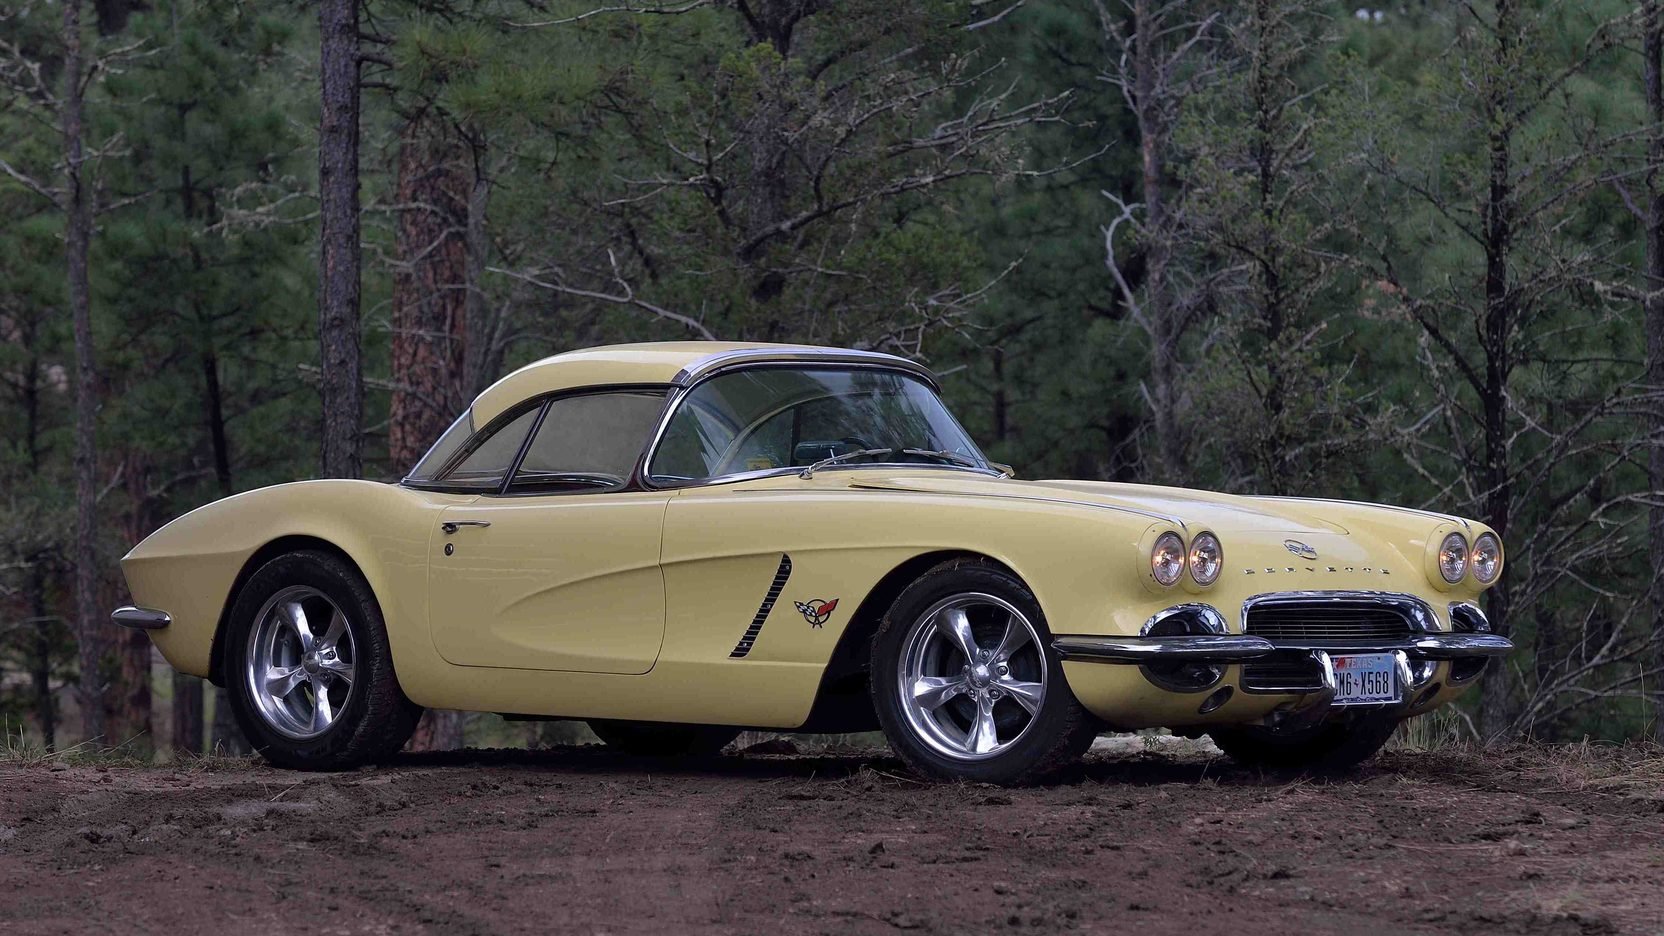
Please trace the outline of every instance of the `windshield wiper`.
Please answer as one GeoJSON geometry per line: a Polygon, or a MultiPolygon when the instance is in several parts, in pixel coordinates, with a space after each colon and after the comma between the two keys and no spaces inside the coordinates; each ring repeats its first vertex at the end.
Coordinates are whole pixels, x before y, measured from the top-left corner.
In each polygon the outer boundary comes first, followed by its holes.
{"type": "Polygon", "coordinates": [[[842,463],[848,460],[863,457],[871,457],[894,454],[897,450],[892,448],[870,448],[850,451],[816,461],[802,469],[799,474],[801,479],[810,479],[815,471],[842,463]]]}
{"type": "Polygon", "coordinates": [[[957,452],[946,450],[933,450],[909,448],[900,450],[901,454],[924,457],[935,457],[967,467],[980,469],[985,468],[992,468],[999,472],[1002,478],[1012,477],[1015,471],[1009,466],[990,462],[984,463],[970,457],[957,452]]]}

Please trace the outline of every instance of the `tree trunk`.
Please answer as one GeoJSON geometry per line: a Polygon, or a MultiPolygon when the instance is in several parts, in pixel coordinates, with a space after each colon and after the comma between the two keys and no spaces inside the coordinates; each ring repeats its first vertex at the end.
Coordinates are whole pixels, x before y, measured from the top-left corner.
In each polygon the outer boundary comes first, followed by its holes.
{"type": "Polygon", "coordinates": [[[1141,195],[1145,213],[1143,254],[1145,265],[1143,313],[1151,344],[1148,392],[1160,464],[1145,474],[1159,483],[1181,484],[1188,475],[1187,452],[1180,433],[1177,362],[1182,329],[1173,306],[1168,273],[1172,247],[1165,193],[1169,139],[1158,76],[1160,31],[1150,0],[1137,0],[1133,5],[1134,29],[1134,109],[1140,137],[1141,195]]]}
{"type": "Polygon", "coordinates": [[[36,722],[45,750],[49,752],[55,750],[56,734],[56,711],[51,685],[53,647],[51,625],[46,602],[46,578],[44,566],[46,554],[43,549],[32,556],[28,579],[28,604],[34,627],[30,659],[31,691],[36,722]]]}
{"type": "MultiPolygon", "coordinates": [[[[202,355],[204,420],[220,497],[230,497],[235,491],[231,469],[231,456],[224,418],[223,390],[220,381],[217,354],[211,344],[206,345],[202,355]]],[[[175,674],[176,736],[185,731],[194,741],[194,745],[180,749],[194,753],[202,751],[204,687],[199,678],[175,674]],[[178,708],[182,704],[195,714],[195,730],[179,721],[178,708]]],[[[249,747],[235,721],[226,690],[222,687],[213,687],[214,711],[209,750],[214,753],[237,756],[249,753],[249,747]]]]}
{"type": "Polygon", "coordinates": [[[360,332],[359,112],[360,102],[357,0],[323,0],[320,4],[322,116],[319,137],[319,184],[321,231],[319,318],[323,428],[321,471],[325,477],[359,478],[362,474],[361,432],[363,413],[360,332]]]}
{"type": "MultiPolygon", "coordinates": [[[[1511,333],[1517,317],[1516,300],[1508,275],[1515,226],[1513,193],[1511,97],[1505,71],[1514,67],[1517,32],[1514,20],[1517,11],[1512,0],[1498,2],[1492,77],[1487,93],[1489,183],[1483,218],[1485,261],[1484,293],[1485,305],[1479,330],[1485,358],[1485,383],[1481,403],[1484,436],[1483,461],[1479,471],[1484,491],[1484,520],[1506,541],[1511,511],[1510,453],[1507,403],[1511,333]]],[[[1512,730],[1521,697],[1512,674],[1499,670],[1486,682],[1481,704],[1481,728],[1487,738],[1499,737],[1512,730]]],[[[1510,604],[1511,590],[1506,577],[1486,593],[1486,609],[1493,631],[1505,637],[1511,635],[1510,604]]]]}
{"type": "MultiPolygon", "coordinates": [[[[31,687],[32,706],[45,751],[55,750],[56,730],[56,711],[51,685],[53,637],[51,617],[48,613],[46,564],[51,557],[47,546],[37,545],[30,555],[25,598],[33,629],[28,658],[31,687]]],[[[41,364],[37,344],[39,334],[38,319],[31,317],[23,325],[23,338],[28,349],[27,370],[22,389],[25,418],[25,446],[31,476],[39,477],[41,457],[39,420],[41,364]]]]}
{"type": "Polygon", "coordinates": [[[92,197],[83,174],[83,66],[81,35],[81,0],[64,0],[62,27],[64,49],[63,86],[60,116],[64,144],[67,290],[71,307],[76,361],[74,464],[76,491],[75,539],[73,561],[75,623],[80,669],[78,692],[85,738],[106,743],[106,689],[110,680],[108,626],[104,611],[97,606],[98,588],[96,422],[98,409],[97,386],[90,305],[88,262],[92,223],[92,197]]]}
{"type": "Polygon", "coordinates": [[[472,180],[466,150],[430,112],[411,118],[401,134],[397,183],[398,203],[415,207],[399,212],[396,235],[398,265],[392,293],[391,375],[393,379],[388,428],[389,458],[396,471],[411,467],[460,411],[465,362],[466,328],[473,283],[470,276],[468,237],[472,180]]]}
{"type": "MultiPolygon", "coordinates": [[[[1664,672],[1664,504],[1658,501],[1664,494],[1664,180],[1659,180],[1659,170],[1664,164],[1664,5],[1654,0],[1646,5],[1643,72],[1647,112],[1649,118],[1646,221],[1645,293],[1644,308],[1647,356],[1647,387],[1654,396],[1651,413],[1648,483],[1654,503],[1649,512],[1651,631],[1653,646],[1652,663],[1664,672]]],[[[1664,688],[1654,684],[1653,731],[1655,739],[1664,744],[1664,688]]]]}
{"type": "MultiPolygon", "coordinates": [[[[398,215],[396,244],[398,264],[393,287],[391,372],[394,383],[389,414],[389,460],[396,471],[409,470],[460,410],[466,360],[466,331],[473,288],[468,247],[473,180],[465,147],[430,110],[410,118],[401,134],[397,186],[399,203],[408,207],[398,215]]],[[[462,713],[431,710],[425,713],[408,746],[412,750],[442,750],[462,747],[462,713]]]]}

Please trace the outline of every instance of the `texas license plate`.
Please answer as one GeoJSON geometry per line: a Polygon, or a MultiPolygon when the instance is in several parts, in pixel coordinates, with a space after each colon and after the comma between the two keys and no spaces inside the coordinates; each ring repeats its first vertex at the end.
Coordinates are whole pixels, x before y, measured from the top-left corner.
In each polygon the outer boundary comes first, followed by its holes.
{"type": "Polygon", "coordinates": [[[1395,659],[1392,654],[1362,654],[1332,657],[1336,680],[1336,694],[1332,703],[1337,705],[1394,702],[1398,700],[1395,659]]]}

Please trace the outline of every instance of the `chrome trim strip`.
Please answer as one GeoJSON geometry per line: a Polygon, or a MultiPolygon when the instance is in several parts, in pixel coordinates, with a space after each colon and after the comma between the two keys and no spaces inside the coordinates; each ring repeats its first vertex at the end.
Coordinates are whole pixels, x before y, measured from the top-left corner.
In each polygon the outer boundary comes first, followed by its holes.
{"type": "Polygon", "coordinates": [[[1515,649],[1511,641],[1498,635],[1481,634],[1447,633],[1421,636],[1411,639],[1409,648],[1422,658],[1439,660],[1472,657],[1498,657],[1507,655],[1515,649]]]}
{"type": "MultiPolygon", "coordinates": [[[[905,493],[960,497],[1011,499],[1040,503],[1056,504],[1091,509],[1099,509],[1135,515],[1174,526],[1188,536],[1189,526],[1180,518],[1156,513],[1140,508],[1065,498],[1049,497],[1019,492],[1009,493],[913,490],[897,487],[878,487],[867,484],[866,489],[905,493]]],[[[906,467],[930,467],[935,468],[954,467],[910,464],[906,467]]],[[[1021,487],[1025,482],[1018,482],[1021,487]]]]}
{"type": "Polygon", "coordinates": [[[137,606],[123,606],[114,610],[111,615],[112,622],[120,626],[143,630],[155,630],[167,628],[171,623],[171,616],[164,611],[137,606]]]}
{"type": "Polygon", "coordinates": [[[922,364],[899,356],[879,352],[806,346],[794,348],[748,348],[717,352],[689,363],[671,379],[675,386],[687,387],[721,371],[753,364],[851,364],[905,370],[922,379],[935,391],[940,393],[941,387],[934,373],[922,364]]]}
{"type": "Polygon", "coordinates": [[[1144,637],[1149,635],[1156,625],[1169,618],[1179,614],[1193,614],[1200,618],[1204,626],[1214,634],[1227,634],[1228,629],[1223,615],[1213,606],[1203,603],[1186,603],[1169,607],[1151,616],[1140,629],[1140,636],[1144,637]]]}
{"type": "Polygon", "coordinates": [[[1267,593],[1253,596],[1244,601],[1241,614],[1242,633],[1247,633],[1248,613],[1254,608],[1280,605],[1305,605],[1325,603],[1369,602],[1400,610],[1405,613],[1412,632],[1440,632],[1438,620],[1431,606],[1416,596],[1400,593],[1359,590],[1345,591],[1294,591],[1267,593]]]}
{"type": "Polygon", "coordinates": [[[1055,638],[1052,646],[1063,659],[1110,663],[1133,664],[1172,662],[1230,662],[1261,657],[1273,652],[1276,648],[1270,641],[1260,638],[1231,635],[1186,635],[1166,637],[1127,637],[1063,636],[1055,638]]]}
{"type": "Polygon", "coordinates": [[[1322,651],[1333,654],[1382,653],[1401,650],[1420,660],[1445,660],[1472,657],[1489,657],[1507,655],[1514,647],[1508,639],[1489,635],[1449,634],[1447,633],[1419,635],[1405,640],[1360,640],[1356,641],[1336,640],[1313,641],[1287,640],[1274,641],[1273,646],[1280,651],[1322,651]]]}
{"type": "MultiPolygon", "coordinates": [[[[1463,518],[1421,509],[1388,504],[1334,498],[1306,497],[1283,495],[1262,495],[1254,498],[1258,500],[1337,504],[1348,506],[1373,508],[1408,513],[1458,525],[1471,529],[1471,523],[1463,518]]],[[[1324,522],[1335,523],[1332,519],[1324,522]]]]}

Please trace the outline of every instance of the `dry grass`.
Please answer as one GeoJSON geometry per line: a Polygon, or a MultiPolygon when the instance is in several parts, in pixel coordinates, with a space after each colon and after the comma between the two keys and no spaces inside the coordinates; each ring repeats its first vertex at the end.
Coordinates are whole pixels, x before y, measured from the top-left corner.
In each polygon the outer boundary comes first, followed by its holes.
{"type": "Polygon", "coordinates": [[[1397,758],[1391,768],[1406,773],[1432,778],[1470,777],[1493,785],[1541,793],[1567,793],[1623,796],[1664,802],[1664,748],[1652,742],[1614,743],[1587,741],[1571,744],[1551,744],[1522,742],[1481,745],[1471,742],[1456,742],[1397,758]]]}
{"type": "Polygon", "coordinates": [[[26,734],[22,727],[0,722],[0,764],[8,767],[41,768],[59,765],[133,768],[164,765],[177,769],[191,771],[246,770],[257,763],[258,759],[251,756],[233,757],[215,753],[174,755],[159,762],[155,755],[131,741],[112,746],[86,741],[64,748],[48,750],[36,739],[26,734]]]}

